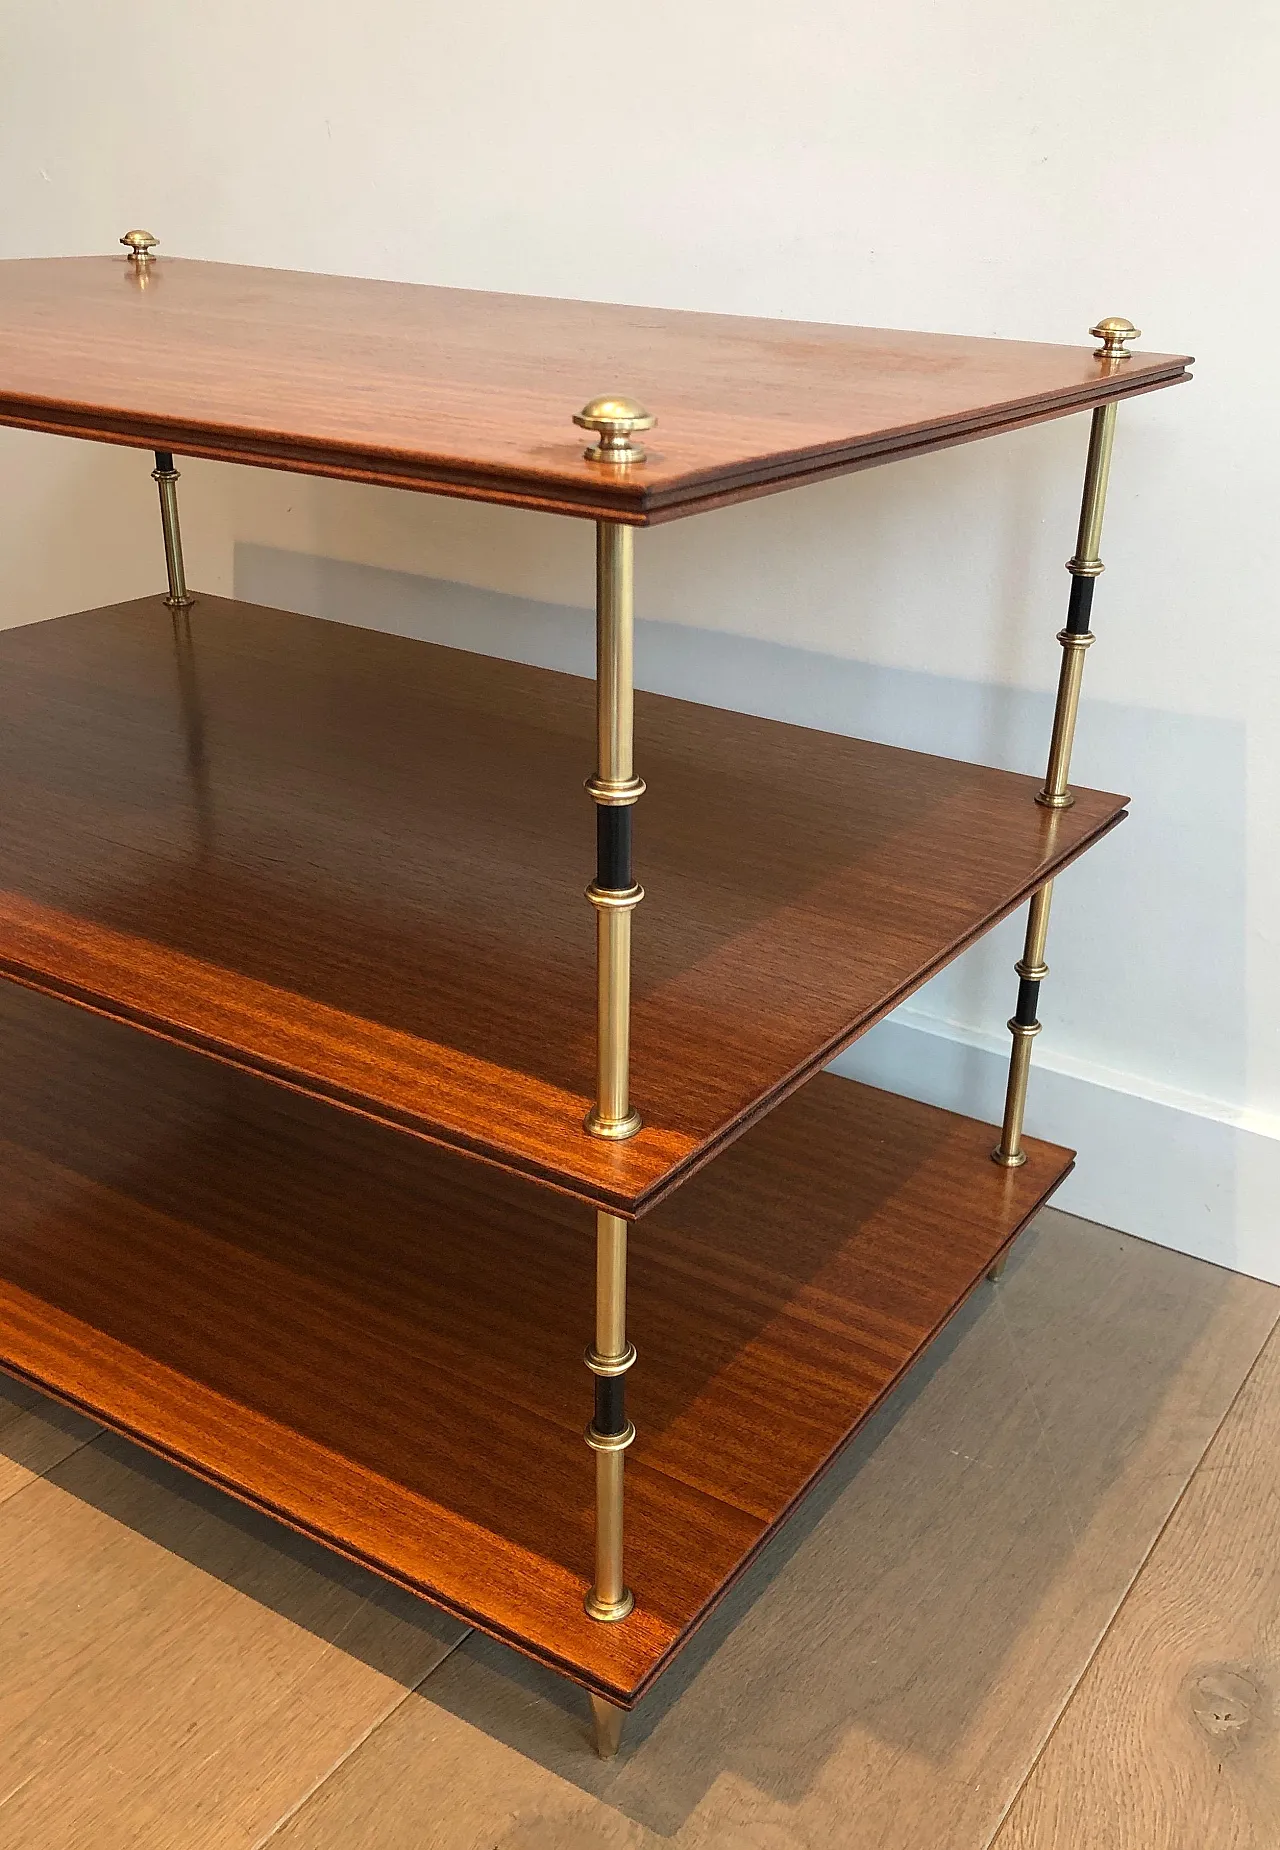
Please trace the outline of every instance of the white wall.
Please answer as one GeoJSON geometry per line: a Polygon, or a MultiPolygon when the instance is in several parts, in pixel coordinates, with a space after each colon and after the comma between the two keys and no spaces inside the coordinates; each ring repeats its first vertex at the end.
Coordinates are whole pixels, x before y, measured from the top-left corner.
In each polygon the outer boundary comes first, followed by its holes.
{"type": "MultiPolygon", "coordinates": [[[[1280,15],[1253,0],[1225,10],[1194,0],[1127,8],[979,0],[964,8],[843,0],[543,7],[413,0],[91,5],[88,0],[2,0],[0,86],[4,255],[108,250],[127,225],[148,224],[176,254],[475,286],[1005,336],[1082,341],[1097,315],[1129,314],[1151,347],[1198,354],[1196,383],[1122,407],[1076,765],[1078,780],[1133,791],[1133,819],[1059,884],[1029,1125],[1082,1148],[1066,1202],[1129,1230],[1280,1279],[1280,657],[1274,312],[1280,281],[1271,227],[1280,15]]],[[[1043,756],[1086,431],[1077,419],[661,528],[639,541],[642,678],[699,697],[1035,771],[1043,756]]],[[[592,536],[581,523],[190,462],[184,469],[184,519],[192,581],[543,660],[586,662],[592,536]]],[[[0,432],[0,525],[11,623],[155,588],[160,567],[149,466],[141,455],[0,432]]],[[[1017,932],[1008,926],[938,979],[847,1063],[926,1097],[996,1115],[1017,932]]]]}

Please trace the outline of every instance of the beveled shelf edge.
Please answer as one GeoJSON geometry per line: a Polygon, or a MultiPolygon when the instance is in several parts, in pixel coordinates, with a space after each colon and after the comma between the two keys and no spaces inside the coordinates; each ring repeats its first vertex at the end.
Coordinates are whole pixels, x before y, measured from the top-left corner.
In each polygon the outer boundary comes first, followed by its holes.
{"type": "MultiPolygon", "coordinates": [[[[771,1525],[765,1529],[706,1605],[671,1645],[668,1651],[626,1696],[614,1698],[629,1711],[638,1704],[783,1528],[816,1486],[833,1469],[866,1424],[924,1356],[955,1317],[988,1280],[988,1273],[1009,1251],[1075,1168],[1076,1152],[1062,1148],[1068,1160],[1008,1237],[997,1247],[969,1286],[940,1320],[915,1356],[901,1367],[842,1440],[830,1452],[771,1525]]],[[[582,1683],[582,1679],[566,1671],[572,1681],[582,1683]]],[[[1026,1139],[1028,1146],[1041,1140],[1026,1139]]]]}
{"type": "MultiPolygon", "coordinates": [[[[124,1005],[107,1006],[102,999],[0,955],[0,979],[68,1004],[255,1077],[483,1165],[634,1223],[659,1205],[893,1011],[947,965],[1024,904],[1044,879],[1030,884],[956,946],[932,962],[865,1016],[793,1069],[777,1086],[757,1098],[708,1142],[672,1168],[656,1185],[631,1195],[604,1189],[590,1191],[562,1172],[531,1163],[526,1166],[503,1159],[475,1141],[447,1134],[407,1115],[373,1108],[368,1100],[330,1086],[306,1083],[298,1074],[263,1058],[255,1059],[193,1029],[181,1035],[161,1021],[124,1005]]],[[[1105,822],[1051,867],[1053,879],[1128,818],[1127,808],[1105,822]]]]}
{"type": "Polygon", "coordinates": [[[745,473],[724,487],[692,477],[676,491],[681,497],[673,506],[663,490],[647,499],[645,518],[636,524],[654,526],[700,512],[709,512],[745,501],[955,447],[1089,411],[1108,402],[1137,397],[1194,379],[1187,360],[1181,368],[1155,377],[1148,375],[1138,384],[1124,389],[1098,392],[1040,409],[1009,408],[1009,415],[962,427],[950,426],[940,433],[930,429],[903,432],[892,444],[872,450],[862,448],[830,454],[805,452],[785,477],[765,480],[745,473]]]}
{"type": "Polygon", "coordinates": [[[86,413],[83,407],[0,392],[0,426],[189,457],[464,499],[577,518],[648,527],[757,498],[1075,414],[1111,401],[1140,396],[1191,380],[1189,355],[1177,366],[1128,386],[1115,378],[1100,379],[1097,386],[1049,404],[1026,401],[1003,407],[1000,415],[955,425],[906,428],[883,441],[801,452],[733,470],[689,475],[661,489],[646,489],[642,482],[600,483],[610,493],[591,494],[587,485],[538,483],[537,471],[528,470],[529,486],[513,487],[511,473],[456,470],[423,459],[392,466],[385,454],[289,443],[265,434],[248,443],[243,432],[162,419],[86,413]]]}
{"type": "MultiPolygon", "coordinates": [[[[1042,882],[1038,880],[955,949],[936,960],[847,1032],[839,1035],[807,1061],[797,1066],[777,1087],[751,1105],[715,1139],[667,1176],[655,1189],[637,1197],[634,1208],[613,1210],[634,1222],[662,1202],[768,1114],[824,1070],[826,1066],[896,1010],[945,967],[1023,905],[1042,882]]],[[[1056,866],[1054,878],[1126,820],[1129,812],[1125,809],[1101,826],[1056,866]]]]}
{"type": "Polygon", "coordinates": [[[305,1084],[292,1072],[267,1060],[256,1061],[195,1030],[181,1035],[160,1021],[125,1006],[111,1007],[72,984],[60,985],[50,977],[0,956],[0,979],[117,1024],[178,1049],[215,1062],[296,1095],[415,1139],[523,1182],[538,1186],[592,1209],[604,1209],[632,1221],[671,1191],[664,1187],[661,1194],[643,1201],[643,1207],[625,1206],[634,1198],[590,1193],[551,1173],[509,1162],[474,1143],[428,1130],[410,1117],[371,1108],[368,1101],[337,1089],[305,1084]]]}
{"type": "MultiPolygon", "coordinates": [[[[677,1638],[652,1672],[632,1689],[596,1679],[550,1649],[535,1649],[524,1637],[465,1604],[421,1585],[377,1557],[289,1514],[288,1510],[238,1485],[235,1481],[148,1436],[143,1430],[10,1361],[0,1359],[0,1372],[135,1445],[153,1457],[276,1522],[307,1541],[318,1543],[330,1552],[506,1646],[583,1688],[631,1711],[678,1654],[688,1636],[701,1625],[739,1576],[738,1570],[684,1635],[677,1638]]],[[[842,1445],[811,1481],[816,1482],[843,1449],[842,1445]]],[[[742,1572],[759,1551],[758,1546],[742,1564],[742,1572]]],[[[771,1530],[758,1544],[763,1547],[775,1531],[771,1530]]]]}
{"type": "MultiPolygon", "coordinates": [[[[180,1451],[148,1436],[142,1429],[12,1361],[0,1358],[0,1372],[138,1446],[141,1450],[277,1522],[308,1541],[317,1542],[336,1555],[423,1600],[440,1611],[457,1618],[527,1656],[535,1656],[520,1640],[461,1604],[438,1593],[427,1593],[409,1578],[380,1562],[378,1558],[294,1517],[272,1501],[237,1485],[233,1479],[194,1461],[180,1451]]],[[[590,1687],[578,1674],[548,1654],[534,1657],[584,1687],[590,1687]]],[[[617,1699],[617,1692],[603,1684],[598,1692],[617,1699]]]]}
{"type": "Polygon", "coordinates": [[[322,1527],[291,1515],[287,1509],[158,1439],[107,1409],[10,1360],[0,1358],[0,1374],[6,1374],[137,1445],[142,1450],[254,1510],[457,1619],[583,1688],[629,1711],[638,1705],[787,1523],[814,1488],[839,1461],[858,1434],[986,1280],[990,1270],[1011,1248],[1075,1167],[1075,1151],[1028,1138],[1028,1148],[1055,1149],[1065,1160],[1025,1211],[1013,1230],[984,1258],[969,1285],[955,1299],[916,1350],[897,1370],[774,1518],[765,1527],[714,1592],[634,1684],[611,1683],[546,1646],[538,1646],[512,1628],[394,1568],[375,1553],[347,1543],[322,1527]]]}
{"type": "Polygon", "coordinates": [[[0,1360],[0,1371],[137,1445],[141,1449],[289,1529],[465,1623],[590,1692],[600,1695],[629,1711],[635,1708],[787,1523],[800,1504],[836,1464],[864,1426],[986,1280],[987,1270],[1007,1253],[1075,1167],[1075,1153],[1068,1151],[1068,1162],[1026,1213],[1016,1229],[994,1252],[968,1288],[936,1326],[919,1353],[906,1363],[796,1493],[784,1511],[762,1533],[708,1602],[635,1686],[626,1687],[593,1677],[551,1650],[534,1648],[518,1634],[468,1606],[422,1586],[368,1552],[357,1549],[319,1528],[292,1517],[288,1511],[244,1488],[96,1406],[9,1361],[0,1360]]]}

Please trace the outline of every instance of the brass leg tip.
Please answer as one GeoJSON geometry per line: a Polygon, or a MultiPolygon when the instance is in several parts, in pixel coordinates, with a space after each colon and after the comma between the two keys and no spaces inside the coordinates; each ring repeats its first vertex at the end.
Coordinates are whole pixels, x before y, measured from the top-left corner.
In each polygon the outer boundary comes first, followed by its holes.
{"type": "Polygon", "coordinates": [[[584,1118],[584,1126],[588,1134],[605,1140],[618,1141],[628,1140],[636,1135],[641,1128],[642,1122],[639,1112],[632,1109],[623,1119],[609,1119],[600,1114],[597,1107],[593,1105],[584,1118]]]}
{"type": "Polygon", "coordinates": [[[590,1697],[594,1726],[596,1751],[600,1758],[609,1759],[616,1756],[620,1748],[625,1712],[614,1705],[591,1693],[590,1697]]]}
{"type": "Polygon", "coordinates": [[[589,1617],[599,1622],[610,1623],[621,1621],[630,1615],[634,1608],[634,1596],[630,1589],[624,1589],[622,1596],[617,1601],[604,1600],[597,1595],[594,1590],[589,1591],[584,1601],[584,1609],[589,1617]]]}
{"type": "Polygon", "coordinates": [[[991,1153],[991,1160],[999,1166],[1010,1169],[1023,1166],[1027,1160],[1025,1152],[1020,1150],[1013,1153],[1007,1153],[998,1145],[991,1153]]]}

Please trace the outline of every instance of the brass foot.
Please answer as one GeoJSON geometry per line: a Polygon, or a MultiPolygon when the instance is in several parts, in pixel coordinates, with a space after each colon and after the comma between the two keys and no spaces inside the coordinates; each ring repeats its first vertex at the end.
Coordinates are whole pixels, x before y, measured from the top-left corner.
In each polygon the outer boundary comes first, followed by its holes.
{"type": "Polygon", "coordinates": [[[1007,1263],[1009,1254],[1007,1249],[998,1258],[988,1271],[986,1277],[992,1283],[998,1282],[1004,1273],[1007,1263]]]}
{"type": "Polygon", "coordinates": [[[620,1749],[625,1711],[591,1693],[590,1697],[593,1719],[596,1750],[601,1759],[610,1759],[616,1756],[620,1749]]]}

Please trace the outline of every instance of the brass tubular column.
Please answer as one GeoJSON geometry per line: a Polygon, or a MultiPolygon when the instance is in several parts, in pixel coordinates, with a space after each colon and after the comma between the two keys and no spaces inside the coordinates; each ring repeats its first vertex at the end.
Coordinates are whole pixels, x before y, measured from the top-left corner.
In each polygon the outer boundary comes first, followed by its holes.
{"type": "MultiPolygon", "coordinates": [[[[617,1142],[635,1136],[642,1122],[630,1099],[630,1015],[631,915],[643,896],[632,865],[632,811],[645,786],[634,770],[634,530],[628,525],[605,519],[597,522],[597,768],[586,787],[596,805],[597,837],[596,876],[586,893],[597,914],[597,1094],[584,1122],[588,1134],[617,1142]]],[[[624,1453],[636,1435],[625,1409],[625,1377],[636,1357],[626,1335],[626,1220],[601,1211],[597,1215],[596,1339],[584,1358],[595,1379],[595,1409],[584,1437],[596,1455],[595,1577],[584,1603],[589,1616],[604,1623],[625,1619],[635,1604],[624,1578],[624,1453]]],[[[599,437],[584,457],[614,472],[644,461],[644,450],[634,438],[656,422],[640,405],[615,395],[592,400],[573,420],[599,437]]],[[[594,1700],[598,1751],[605,1755],[617,1752],[622,1713],[594,1700]]]]}
{"type": "MultiPolygon", "coordinates": [[[[1045,782],[1035,801],[1052,812],[1064,810],[1075,801],[1068,784],[1085,653],[1094,639],[1089,627],[1094,585],[1104,568],[1099,554],[1115,427],[1116,401],[1099,406],[1092,415],[1076,550],[1066,567],[1072,578],[1067,621],[1058,638],[1063,650],[1045,782]]],[[[1013,1041],[1001,1136],[992,1156],[996,1163],[1009,1169],[1026,1163],[1022,1140],[1033,1040],[1041,1027],[1037,1014],[1040,984],[1048,974],[1045,951],[1054,882],[1048,881],[1031,897],[1023,955],[1014,967],[1019,978],[1018,1003],[1008,1025],[1013,1041]]],[[[1104,344],[1095,352],[1104,374],[1114,373],[1129,357],[1124,342],[1139,337],[1139,331],[1123,318],[1111,316],[1089,331],[1104,344]]]]}
{"type": "Polygon", "coordinates": [[[619,1217],[600,1211],[597,1216],[596,1342],[586,1351],[585,1362],[595,1377],[595,1412],[584,1437],[596,1455],[596,1522],[594,1579],[584,1604],[589,1617],[606,1622],[622,1620],[633,1610],[634,1597],[625,1584],[623,1560],[624,1454],[636,1433],[625,1411],[625,1376],[637,1357],[626,1337],[626,1279],[627,1223],[619,1217]]]}
{"type": "Polygon", "coordinates": [[[1037,890],[1031,901],[1023,957],[1014,965],[1019,978],[1018,1004],[1008,1025],[1013,1041],[1000,1140],[992,1154],[994,1161],[1006,1168],[1021,1167],[1026,1160],[1022,1139],[1033,1039],[1042,1029],[1036,1016],[1040,984],[1049,971],[1044,956],[1053,886],[1052,880],[1037,890]]]}
{"type": "Polygon", "coordinates": [[[172,453],[157,450],[152,475],[158,486],[169,591],[165,601],[173,611],[188,609],[195,601],[187,592],[184,568],[176,486],[180,476],[174,467],[172,453]]]}
{"type": "Polygon", "coordinates": [[[632,871],[632,808],[645,788],[634,772],[633,735],[634,532],[629,526],[603,521],[597,524],[597,773],[586,786],[597,806],[597,871],[586,893],[597,912],[597,1095],[585,1121],[590,1134],[615,1141],[634,1137],[641,1123],[629,1097],[631,914],[644,895],[632,871]]]}

